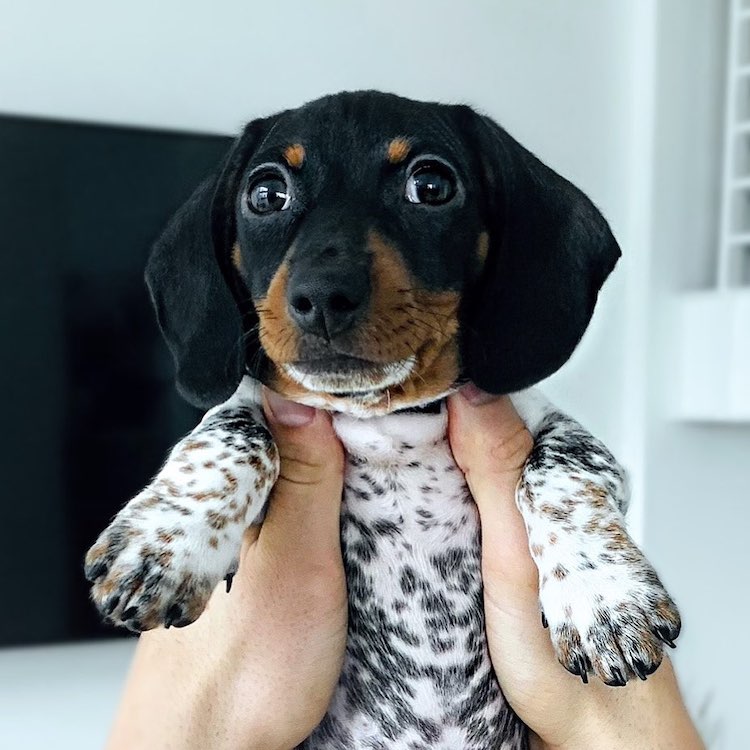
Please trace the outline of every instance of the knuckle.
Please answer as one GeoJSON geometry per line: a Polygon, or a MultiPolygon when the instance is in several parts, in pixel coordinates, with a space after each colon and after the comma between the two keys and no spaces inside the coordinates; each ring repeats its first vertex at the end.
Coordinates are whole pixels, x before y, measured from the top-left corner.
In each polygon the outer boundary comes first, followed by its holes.
{"type": "Polygon", "coordinates": [[[527,429],[522,426],[513,432],[496,440],[490,447],[488,453],[489,457],[495,466],[502,468],[521,468],[526,461],[533,447],[533,439],[527,429]]]}
{"type": "Polygon", "coordinates": [[[323,451],[313,446],[303,445],[289,445],[281,448],[280,457],[280,479],[284,479],[294,484],[310,485],[319,484],[332,476],[343,473],[343,452],[339,446],[329,450],[323,451]]]}

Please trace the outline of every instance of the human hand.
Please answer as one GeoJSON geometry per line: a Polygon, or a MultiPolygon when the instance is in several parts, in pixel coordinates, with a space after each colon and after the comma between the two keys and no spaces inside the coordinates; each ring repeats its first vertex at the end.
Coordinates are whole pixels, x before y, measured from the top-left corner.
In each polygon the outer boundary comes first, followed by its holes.
{"type": "Polygon", "coordinates": [[[610,688],[597,681],[584,685],[560,665],[540,618],[538,573],[529,552],[527,532],[515,502],[516,487],[534,441],[507,397],[494,398],[470,385],[449,399],[449,437],[454,456],[466,479],[479,510],[482,530],[482,562],[486,626],[490,655],[501,687],[512,708],[533,731],[532,747],[577,750],[611,747],[651,750],[671,748],[691,749],[703,747],[683,705],[669,660],[645,682],[629,683],[625,688],[610,688]]]}
{"type": "Polygon", "coordinates": [[[204,614],[193,624],[183,629],[155,630],[142,635],[107,750],[201,749],[224,750],[288,750],[309,735],[325,714],[340,673],[346,640],[347,618],[346,586],[340,549],[339,518],[343,479],[343,450],[325,413],[286,401],[266,390],[264,409],[281,458],[281,468],[263,525],[246,531],[240,557],[240,566],[228,596],[222,584],[214,593],[204,614]]]}

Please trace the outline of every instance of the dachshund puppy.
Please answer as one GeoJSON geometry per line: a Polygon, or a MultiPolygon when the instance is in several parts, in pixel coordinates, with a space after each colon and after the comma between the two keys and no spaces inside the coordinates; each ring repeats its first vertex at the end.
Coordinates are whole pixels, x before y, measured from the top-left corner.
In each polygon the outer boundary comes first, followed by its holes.
{"type": "Polygon", "coordinates": [[[418,102],[374,91],[336,94],[249,124],[216,170],[179,211],[152,252],[146,275],[160,325],[176,362],[178,390],[192,403],[210,409],[198,428],[176,445],[154,481],[124,507],[88,553],[86,569],[95,603],[108,619],[135,631],[194,622],[222,577],[230,584],[245,527],[262,522],[265,504],[278,472],[278,456],[260,409],[260,383],[297,402],[329,410],[347,454],[340,530],[350,601],[349,635],[342,677],[326,716],[304,748],[517,749],[527,747],[527,731],[505,702],[490,663],[484,631],[478,514],[447,442],[445,397],[468,381],[493,394],[509,394],[536,441],[516,493],[539,574],[542,616],[562,665],[586,682],[592,674],[613,687],[654,672],[681,629],[676,607],[625,528],[625,474],[604,446],[535,391],[526,389],[555,371],[569,358],[588,325],[600,289],[621,254],[605,219],[584,194],[534,157],[497,124],[467,107],[418,102]]]}

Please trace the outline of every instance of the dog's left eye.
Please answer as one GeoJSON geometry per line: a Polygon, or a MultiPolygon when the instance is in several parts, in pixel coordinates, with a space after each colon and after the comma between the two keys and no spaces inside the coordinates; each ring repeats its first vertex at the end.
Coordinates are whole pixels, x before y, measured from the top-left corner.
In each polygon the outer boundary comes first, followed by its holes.
{"type": "Polygon", "coordinates": [[[280,174],[266,173],[258,176],[249,183],[247,191],[247,204],[252,211],[258,214],[266,214],[287,209],[292,199],[286,181],[280,174]]]}
{"type": "Polygon", "coordinates": [[[413,203],[436,205],[444,204],[453,198],[456,190],[456,182],[454,174],[446,165],[438,162],[429,162],[416,165],[407,179],[405,190],[405,196],[407,200],[413,203]]]}

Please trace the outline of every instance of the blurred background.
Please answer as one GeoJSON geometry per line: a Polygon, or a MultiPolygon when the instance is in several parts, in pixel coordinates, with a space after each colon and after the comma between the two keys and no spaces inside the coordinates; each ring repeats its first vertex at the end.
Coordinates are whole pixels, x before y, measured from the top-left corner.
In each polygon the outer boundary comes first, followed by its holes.
{"type": "Polygon", "coordinates": [[[0,333],[4,354],[0,370],[6,425],[0,436],[0,465],[4,478],[0,526],[0,579],[4,608],[0,626],[0,749],[102,748],[135,641],[100,630],[86,602],[79,558],[106,520],[153,472],[173,438],[197,418],[174,394],[169,356],[157,335],[140,277],[148,247],[169,215],[207,172],[246,120],[338,90],[376,88],[418,98],[473,104],[498,120],[519,140],[588,193],[610,220],[625,255],[604,291],[592,326],[572,360],[546,384],[547,393],[606,441],[630,471],[634,490],[630,526],[681,607],[685,626],[674,658],[688,703],[711,750],[744,750],[750,736],[747,703],[750,529],[750,1],[742,0],[479,0],[463,3],[423,0],[249,2],[170,0],[113,5],[85,0],[0,0],[0,333]]]}

